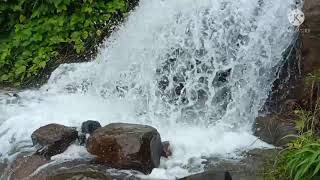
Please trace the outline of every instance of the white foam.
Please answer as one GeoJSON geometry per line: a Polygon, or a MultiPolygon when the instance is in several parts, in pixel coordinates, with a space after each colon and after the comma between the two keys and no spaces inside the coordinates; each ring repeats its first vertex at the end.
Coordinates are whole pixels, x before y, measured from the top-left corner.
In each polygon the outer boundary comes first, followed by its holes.
{"type": "Polygon", "coordinates": [[[62,153],[51,157],[51,160],[59,162],[61,162],[76,159],[84,159],[82,158],[89,159],[94,159],[95,157],[88,152],[84,146],[81,146],[73,144],[74,145],[70,145],[66,151],[62,153]]]}

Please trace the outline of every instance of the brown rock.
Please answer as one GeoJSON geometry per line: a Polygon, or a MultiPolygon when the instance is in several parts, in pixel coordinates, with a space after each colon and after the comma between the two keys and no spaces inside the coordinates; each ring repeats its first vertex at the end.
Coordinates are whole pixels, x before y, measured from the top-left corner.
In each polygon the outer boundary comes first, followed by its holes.
{"type": "Polygon", "coordinates": [[[90,161],[86,160],[74,160],[60,163],[56,162],[55,163],[47,164],[51,161],[46,160],[43,156],[35,155],[29,156],[20,156],[12,163],[3,176],[0,176],[0,179],[7,180],[60,180],[75,179],[98,180],[136,180],[140,179],[133,176],[138,173],[133,171],[129,172],[121,172],[114,170],[110,169],[110,167],[90,161]]]}
{"type": "Polygon", "coordinates": [[[65,180],[69,179],[90,180],[139,180],[133,175],[137,172],[121,172],[112,170],[107,166],[102,164],[98,164],[90,161],[82,160],[74,160],[72,161],[64,162],[48,166],[42,169],[36,174],[35,173],[31,180],[65,180]]]}
{"type": "Polygon", "coordinates": [[[270,144],[277,146],[283,146],[295,139],[294,137],[289,135],[296,135],[298,132],[295,126],[295,122],[292,120],[288,119],[288,117],[282,117],[275,115],[268,115],[270,116],[260,117],[256,118],[256,121],[254,125],[254,135],[258,137],[260,139],[270,144]]]}
{"type": "Polygon", "coordinates": [[[42,155],[43,155],[48,158],[57,154],[59,154],[63,152],[67,149],[70,144],[78,138],[78,133],[75,129],[61,125],[55,124],[50,124],[39,128],[39,129],[33,132],[31,137],[34,145],[40,145],[40,149],[37,151],[42,155]]]}
{"type": "Polygon", "coordinates": [[[49,162],[45,157],[37,155],[33,155],[29,156],[20,156],[13,161],[5,171],[5,172],[2,178],[10,180],[30,180],[28,179],[37,180],[32,178],[31,179],[31,175],[40,167],[45,164],[49,162]]]}
{"type": "Polygon", "coordinates": [[[97,129],[89,138],[87,142],[87,151],[97,156],[98,161],[106,163],[111,166],[115,168],[126,169],[133,169],[138,170],[144,173],[150,173],[152,169],[158,167],[160,163],[160,157],[162,152],[162,148],[161,139],[159,134],[155,128],[149,126],[134,124],[117,123],[113,123],[101,128],[97,129]]]}

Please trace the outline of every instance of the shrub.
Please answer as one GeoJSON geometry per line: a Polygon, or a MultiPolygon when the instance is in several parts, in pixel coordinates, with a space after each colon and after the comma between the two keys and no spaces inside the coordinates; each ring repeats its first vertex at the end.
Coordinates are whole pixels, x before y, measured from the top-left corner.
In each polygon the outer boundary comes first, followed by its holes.
{"type": "Polygon", "coordinates": [[[92,40],[100,36],[103,28],[110,19],[120,13],[125,12],[127,8],[125,0],[48,0],[44,1],[40,0],[18,0],[0,1],[0,83],[13,83],[17,85],[29,78],[37,74],[46,67],[49,61],[58,57],[65,48],[77,54],[82,53],[88,46],[92,44],[92,40]]]}
{"type": "Polygon", "coordinates": [[[268,179],[308,180],[315,179],[320,175],[320,140],[315,134],[317,130],[315,126],[318,126],[319,112],[320,112],[318,106],[320,101],[317,101],[314,111],[311,112],[300,109],[295,111],[296,116],[297,114],[296,126],[300,133],[296,140],[288,144],[286,148],[281,151],[276,161],[274,169],[272,169],[268,177],[268,179]]]}
{"type": "Polygon", "coordinates": [[[297,140],[289,144],[288,147],[281,152],[278,158],[280,158],[276,162],[276,167],[271,173],[271,178],[268,179],[272,179],[305,180],[309,180],[314,178],[319,175],[320,171],[320,142],[310,133],[306,133],[301,135],[297,140]]]}

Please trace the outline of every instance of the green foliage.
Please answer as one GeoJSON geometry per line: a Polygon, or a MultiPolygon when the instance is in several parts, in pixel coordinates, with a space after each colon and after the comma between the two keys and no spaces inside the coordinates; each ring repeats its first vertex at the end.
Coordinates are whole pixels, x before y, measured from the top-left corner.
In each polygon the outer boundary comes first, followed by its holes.
{"type": "Polygon", "coordinates": [[[306,131],[312,131],[315,129],[313,128],[315,123],[314,122],[314,116],[315,114],[311,112],[300,109],[301,110],[295,110],[294,113],[298,118],[297,119],[295,123],[296,123],[296,127],[298,130],[300,134],[302,134],[306,131]]]}
{"type": "Polygon", "coordinates": [[[298,118],[296,122],[296,126],[300,133],[296,140],[288,144],[286,148],[280,153],[276,162],[274,169],[271,170],[268,178],[273,180],[277,179],[290,180],[309,180],[316,179],[320,174],[320,142],[319,138],[315,136],[316,127],[319,123],[317,122],[319,118],[319,110],[318,106],[319,102],[317,102],[314,111],[310,112],[301,109],[294,111],[298,118]]]}
{"type": "Polygon", "coordinates": [[[320,141],[312,135],[313,134],[309,132],[302,135],[295,141],[289,144],[287,148],[280,153],[279,158],[276,163],[276,168],[270,173],[273,175],[268,178],[272,179],[297,180],[309,180],[313,179],[318,176],[319,176],[320,172],[320,141]]]}
{"type": "Polygon", "coordinates": [[[74,52],[79,54],[83,52],[92,40],[99,37],[103,28],[111,18],[120,13],[124,13],[127,9],[125,0],[49,0],[45,1],[35,0],[11,0],[6,2],[0,0],[0,79],[0,83],[16,83],[16,85],[32,76],[37,74],[46,67],[49,61],[58,57],[62,50],[67,48],[74,52]]]}

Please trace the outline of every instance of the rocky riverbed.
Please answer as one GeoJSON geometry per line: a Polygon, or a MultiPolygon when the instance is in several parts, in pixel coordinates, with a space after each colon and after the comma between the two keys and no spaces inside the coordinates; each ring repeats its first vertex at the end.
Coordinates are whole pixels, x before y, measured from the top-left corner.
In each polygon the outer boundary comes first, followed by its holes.
{"type": "MultiPolygon", "coordinates": [[[[135,124],[115,123],[103,127],[96,121],[85,121],[79,133],[75,128],[55,124],[51,124],[38,128],[32,135],[32,139],[37,150],[35,153],[20,153],[12,162],[0,164],[1,179],[19,180],[23,179],[30,180],[42,180],[79,179],[83,178],[88,179],[117,179],[121,180],[125,179],[129,180],[148,179],[144,174],[149,174],[153,168],[159,167],[160,162],[160,158],[169,158],[172,153],[169,142],[162,143],[160,135],[155,128],[148,126],[135,124]],[[82,147],[92,154],[91,157],[76,159],[72,159],[59,161],[57,157],[71,146],[81,146],[79,136],[85,134],[85,143],[82,147]]],[[[215,178],[228,180],[233,179],[263,179],[264,173],[266,173],[266,164],[271,164],[276,155],[277,150],[267,149],[257,149],[242,153],[242,159],[226,160],[216,157],[202,157],[207,160],[202,163],[205,168],[205,172],[180,179],[183,180],[203,180],[215,178]]]]}

